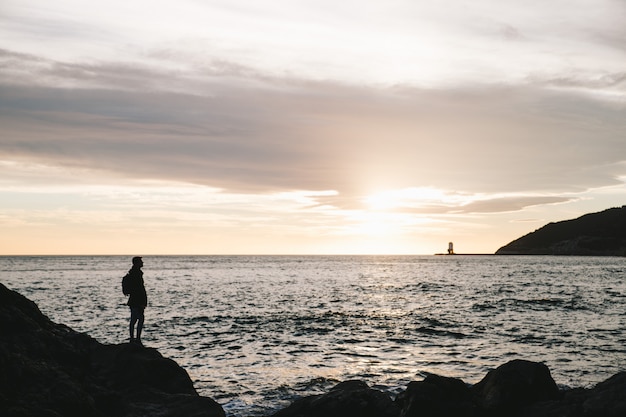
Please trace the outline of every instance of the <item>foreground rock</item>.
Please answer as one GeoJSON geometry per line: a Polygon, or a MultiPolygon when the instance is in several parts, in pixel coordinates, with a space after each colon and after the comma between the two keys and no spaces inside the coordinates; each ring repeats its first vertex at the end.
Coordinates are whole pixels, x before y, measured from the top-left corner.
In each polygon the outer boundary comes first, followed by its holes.
{"type": "Polygon", "coordinates": [[[198,396],[187,373],[172,360],[163,358],[157,350],[134,345],[103,345],[86,335],[76,332],[65,326],[54,323],[41,313],[34,303],[0,284],[0,415],[8,417],[44,416],[49,417],[66,416],[123,417],[148,416],[171,417],[221,417],[225,415],[220,405],[211,399],[198,396]]]}
{"type": "Polygon", "coordinates": [[[483,410],[492,413],[510,413],[526,406],[544,401],[555,400],[559,399],[559,390],[549,371],[548,367],[543,364],[519,360],[514,360],[503,365],[487,374],[487,376],[472,388],[476,401],[483,410]]]}
{"type": "Polygon", "coordinates": [[[273,417],[359,417],[363,416],[398,417],[606,417],[626,417],[626,372],[620,373],[599,384],[593,389],[578,389],[559,391],[546,366],[542,364],[523,360],[513,360],[488,373],[486,377],[474,386],[470,386],[458,379],[429,374],[423,381],[411,382],[403,392],[393,401],[389,395],[381,391],[370,389],[364,382],[350,381],[351,388],[347,389],[340,384],[328,393],[299,399],[285,409],[275,413],[273,417]]]}
{"type": "Polygon", "coordinates": [[[274,414],[275,417],[312,417],[316,416],[333,417],[394,417],[398,415],[398,410],[389,396],[381,391],[372,389],[365,383],[361,381],[346,381],[335,386],[329,393],[302,398],[292,403],[289,407],[274,414]]]}
{"type": "Polygon", "coordinates": [[[474,402],[470,388],[461,380],[454,378],[444,377],[436,375],[429,375],[422,381],[409,383],[405,392],[401,393],[396,400],[401,411],[402,417],[433,416],[474,416],[478,415],[478,408],[474,402]]]}

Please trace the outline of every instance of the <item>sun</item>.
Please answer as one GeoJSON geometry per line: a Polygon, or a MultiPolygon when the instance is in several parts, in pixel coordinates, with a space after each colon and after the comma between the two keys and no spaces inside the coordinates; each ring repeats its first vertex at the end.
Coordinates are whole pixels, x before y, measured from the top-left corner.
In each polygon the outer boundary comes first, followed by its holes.
{"type": "Polygon", "coordinates": [[[414,241],[426,231],[437,227],[437,219],[420,212],[419,208],[437,202],[441,205],[446,196],[446,192],[433,188],[425,187],[395,190],[390,190],[369,194],[361,200],[363,204],[359,209],[342,211],[343,224],[337,232],[345,238],[353,239],[355,250],[364,253],[377,253],[382,254],[411,252],[415,245],[414,241]]]}

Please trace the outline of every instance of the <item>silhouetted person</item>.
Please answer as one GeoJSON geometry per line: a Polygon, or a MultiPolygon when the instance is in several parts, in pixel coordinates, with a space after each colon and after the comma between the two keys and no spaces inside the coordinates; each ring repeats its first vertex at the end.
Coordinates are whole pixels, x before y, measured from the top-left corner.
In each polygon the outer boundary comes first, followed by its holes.
{"type": "Polygon", "coordinates": [[[147,294],[144,286],[143,273],[141,269],[143,265],[142,257],[134,257],[132,260],[132,267],[123,280],[123,290],[125,294],[129,296],[127,304],[130,308],[130,321],[129,326],[130,338],[130,342],[141,344],[141,337],[144,321],[144,310],[147,305],[147,294]],[[136,323],[136,337],[133,336],[136,323]]]}

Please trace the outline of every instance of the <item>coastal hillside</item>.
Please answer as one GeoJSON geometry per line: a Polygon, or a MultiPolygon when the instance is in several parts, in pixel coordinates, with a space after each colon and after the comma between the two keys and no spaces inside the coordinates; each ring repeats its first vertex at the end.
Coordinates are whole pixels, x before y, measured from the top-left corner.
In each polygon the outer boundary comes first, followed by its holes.
{"type": "Polygon", "coordinates": [[[601,212],[588,214],[575,219],[550,223],[539,229],[515,240],[497,250],[496,255],[577,255],[600,256],[626,256],[626,205],[619,208],[612,208],[601,212]]]}

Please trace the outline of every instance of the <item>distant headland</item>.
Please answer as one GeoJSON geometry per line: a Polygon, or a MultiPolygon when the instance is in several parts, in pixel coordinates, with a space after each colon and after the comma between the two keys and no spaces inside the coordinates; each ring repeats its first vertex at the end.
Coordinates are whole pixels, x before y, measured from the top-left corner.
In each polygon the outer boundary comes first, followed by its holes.
{"type": "Polygon", "coordinates": [[[519,238],[498,249],[495,255],[565,255],[588,256],[626,256],[626,205],[620,207],[612,208],[596,213],[587,214],[575,219],[550,223],[535,231],[519,238]]]}

